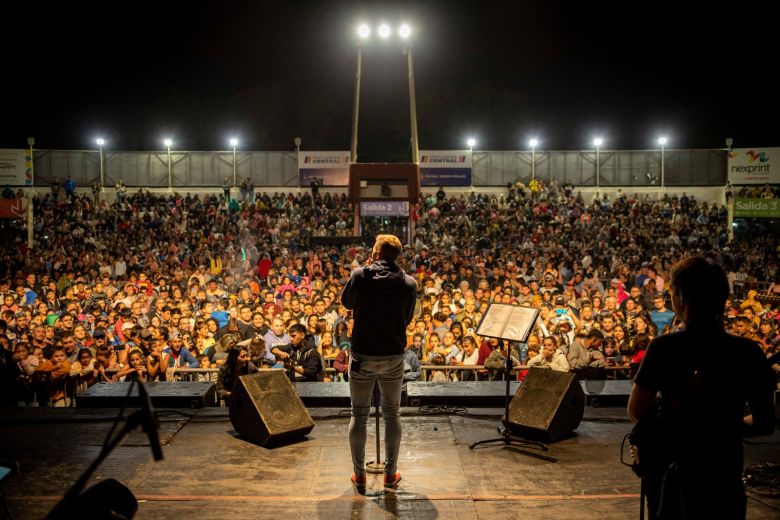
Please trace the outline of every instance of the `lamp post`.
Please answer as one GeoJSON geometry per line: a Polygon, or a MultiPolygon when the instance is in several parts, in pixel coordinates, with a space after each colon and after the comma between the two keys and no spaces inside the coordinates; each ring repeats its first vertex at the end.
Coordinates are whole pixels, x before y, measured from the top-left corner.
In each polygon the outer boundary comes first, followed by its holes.
{"type": "Polygon", "coordinates": [[[360,87],[362,64],[362,42],[367,40],[371,34],[371,28],[366,24],[361,24],[358,28],[357,32],[358,36],[357,55],[355,81],[355,92],[353,108],[353,117],[350,156],[350,163],[357,163],[357,158],[358,125],[359,109],[360,87]]]}
{"type": "Polygon", "coordinates": [[[166,146],[167,150],[168,174],[168,187],[171,192],[172,190],[172,168],[171,151],[171,147],[173,143],[171,139],[169,138],[164,140],[164,145],[166,146]]]}
{"type": "Polygon", "coordinates": [[[233,178],[234,184],[233,182],[234,187],[237,186],[237,165],[236,148],[238,145],[238,139],[234,138],[230,138],[230,144],[232,148],[233,155],[232,158],[233,178]]]}
{"type": "Polygon", "coordinates": [[[532,156],[531,166],[532,168],[532,181],[535,180],[535,149],[538,144],[538,140],[536,139],[531,139],[529,142],[531,148],[532,156]]]}
{"type": "Polygon", "coordinates": [[[665,136],[658,138],[658,143],[660,147],[661,155],[660,165],[661,175],[661,187],[665,192],[665,146],[668,140],[665,136]]]}
{"type": "Polygon", "coordinates": [[[404,46],[404,51],[407,56],[407,62],[408,82],[410,105],[410,114],[412,146],[412,162],[419,165],[419,148],[416,113],[416,100],[414,84],[413,57],[411,44],[409,40],[411,36],[411,29],[409,25],[403,23],[398,30],[399,37],[406,42],[404,46]]]}
{"type": "Polygon", "coordinates": [[[106,141],[102,138],[97,138],[96,143],[99,148],[99,161],[100,183],[101,189],[105,188],[104,187],[104,162],[103,147],[106,141]]]}
{"type": "Polygon", "coordinates": [[[593,143],[595,147],[596,151],[596,187],[600,189],[600,148],[603,143],[603,139],[599,137],[594,139],[593,143]]]}
{"type": "Polygon", "coordinates": [[[469,148],[469,149],[473,151],[473,149],[476,144],[476,139],[472,138],[468,138],[466,142],[469,148]]]}

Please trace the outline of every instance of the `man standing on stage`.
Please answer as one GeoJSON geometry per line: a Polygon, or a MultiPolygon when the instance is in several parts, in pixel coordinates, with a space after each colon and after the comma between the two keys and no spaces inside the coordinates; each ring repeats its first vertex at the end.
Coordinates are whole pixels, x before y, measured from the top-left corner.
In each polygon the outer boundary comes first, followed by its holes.
{"type": "Polygon", "coordinates": [[[401,241],[392,234],[377,235],[367,266],[354,270],[341,295],[342,305],[354,312],[354,320],[349,377],[352,411],[349,434],[354,470],[351,480],[359,492],[363,492],[366,486],[365,453],[367,426],[374,384],[379,384],[385,428],[385,469],[384,484],[386,488],[396,488],[402,476],[396,470],[402,432],[399,413],[404,371],[404,350],[406,343],[405,331],[413,316],[416,296],[416,283],[413,278],[405,274],[395,262],[402,249],[401,241]]]}
{"type": "Polygon", "coordinates": [[[746,514],[746,497],[742,481],[743,459],[742,436],[751,434],[768,435],[774,431],[775,415],[773,399],[775,384],[773,372],[757,342],[727,334],[723,327],[723,310],[730,289],[723,269],[701,257],[689,257],[675,264],[671,271],[672,309],[686,323],[683,330],[658,337],[649,346],[635,379],[628,405],[628,415],[634,421],[644,421],[639,427],[652,433],[653,442],[639,446],[638,458],[641,465],[644,450],[650,449],[654,455],[644,459],[654,462],[645,473],[644,481],[651,518],[699,518],[744,519],[746,514]],[[724,377],[724,360],[728,360],[728,377],[724,377]],[[746,402],[752,415],[744,416],[746,402]]]}

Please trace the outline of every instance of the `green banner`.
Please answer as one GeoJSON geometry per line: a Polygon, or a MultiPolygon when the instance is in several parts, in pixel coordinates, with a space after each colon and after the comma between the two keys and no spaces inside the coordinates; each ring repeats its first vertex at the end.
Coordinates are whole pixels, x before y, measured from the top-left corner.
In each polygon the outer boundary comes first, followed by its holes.
{"type": "Polygon", "coordinates": [[[736,198],[734,201],[734,207],[733,216],[736,218],[740,217],[761,218],[780,218],[780,199],[748,198],[736,198]]]}

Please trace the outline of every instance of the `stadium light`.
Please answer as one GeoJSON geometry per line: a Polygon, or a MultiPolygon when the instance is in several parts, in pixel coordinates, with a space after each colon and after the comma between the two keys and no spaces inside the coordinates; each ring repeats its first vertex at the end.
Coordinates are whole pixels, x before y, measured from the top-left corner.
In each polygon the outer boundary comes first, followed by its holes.
{"type": "Polygon", "coordinates": [[[237,186],[237,164],[236,149],[239,143],[238,138],[231,138],[229,142],[232,148],[233,156],[233,164],[232,162],[233,169],[234,187],[237,186]]]}
{"type": "MultiPolygon", "coordinates": [[[[387,41],[392,37],[395,31],[403,44],[403,51],[407,59],[407,74],[409,87],[410,105],[410,118],[412,138],[412,163],[419,164],[419,148],[417,132],[416,107],[414,84],[413,61],[411,41],[412,29],[408,23],[402,23],[395,29],[388,24],[383,22],[376,27],[376,32],[380,39],[387,41]]],[[[357,163],[358,128],[360,101],[360,89],[362,73],[362,42],[368,40],[372,33],[372,28],[366,23],[360,23],[356,30],[359,40],[357,46],[357,59],[355,79],[355,93],[353,109],[352,131],[350,153],[350,163],[357,163]]]]}
{"type": "Polygon", "coordinates": [[[468,138],[466,142],[470,149],[474,150],[473,149],[477,142],[476,139],[472,138],[468,138]]]}
{"type": "Polygon", "coordinates": [[[106,141],[102,138],[97,138],[96,143],[99,148],[99,161],[100,181],[101,191],[104,186],[104,164],[103,147],[106,141]]]}
{"type": "Polygon", "coordinates": [[[600,148],[603,143],[603,139],[600,137],[596,137],[593,141],[596,151],[596,187],[600,189],[600,148]]]}
{"type": "Polygon", "coordinates": [[[665,145],[667,144],[668,140],[666,136],[662,136],[658,138],[658,143],[660,147],[661,155],[660,163],[661,169],[661,184],[662,190],[665,190],[665,156],[664,158],[665,152],[665,145]]]}
{"type": "Polygon", "coordinates": [[[532,160],[531,164],[532,168],[532,181],[535,180],[535,149],[538,144],[538,140],[534,138],[529,141],[532,153],[532,160]]]}
{"type": "Polygon", "coordinates": [[[171,147],[174,143],[170,138],[166,138],[163,142],[167,149],[168,174],[168,187],[171,192],[172,190],[172,170],[171,147]]]}
{"type": "Polygon", "coordinates": [[[392,32],[390,26],[384,23],[379,26],[377,31],[380,38],[385,39],[385,40],[389,38],[392,32]]]}

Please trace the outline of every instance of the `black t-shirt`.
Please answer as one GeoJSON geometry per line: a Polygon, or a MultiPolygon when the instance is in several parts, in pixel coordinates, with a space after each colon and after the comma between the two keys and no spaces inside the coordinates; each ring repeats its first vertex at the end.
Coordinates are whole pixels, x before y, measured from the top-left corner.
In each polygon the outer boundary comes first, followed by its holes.
{"type": "Polygon", "coordinates": [[[743,424],[746,403],[762,401],[761,396],[774,392],[775,380],[773,372],[758,344],[749,340],[727,334],[723,330],[697,331],[688,329],[656,338],[650,345],[635,378],[635,383],[643,389],[660,392],[660,410],[664,423],[669,427],[673,456],[677,462],[689,468],[702,479],[698,484],[717,486],[741,477],[743,458],[742,446],[743,424]]]}

